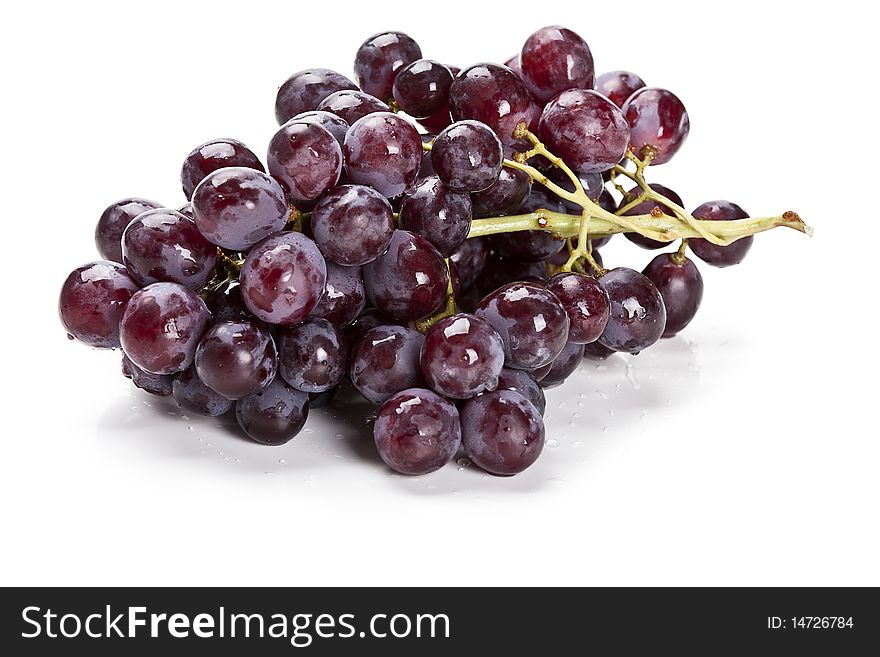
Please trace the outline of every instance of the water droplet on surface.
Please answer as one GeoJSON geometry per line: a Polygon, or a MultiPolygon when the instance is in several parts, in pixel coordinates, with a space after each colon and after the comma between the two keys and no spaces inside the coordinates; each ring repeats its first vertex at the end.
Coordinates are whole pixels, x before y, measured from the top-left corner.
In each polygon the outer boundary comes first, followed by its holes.
{"type": "Polygon", "coordinates": [[[187,428],[188,431],[192,432],[194,431],[194,427],[191,425],[190,424],[187,428]]]}
{"type": "Polygon", "coordinates": [[[280,459],[279,458],[278,463],[282,465],[286,464],[286,460],[284,459],[280,459]]]}
{"type": "Polygon", "coordinates": [[[627,379],[633,387],[633,388],[637,390],[642,388],[635,370],[631,363],[627,363],[625,373],[627,379]]]}
{"type": "Polygon", "coordinates": [[[555,439],[549,439],[545,440],[545,446],[549,448],[554,449],[559,447],[559,441],[555,439]]]}

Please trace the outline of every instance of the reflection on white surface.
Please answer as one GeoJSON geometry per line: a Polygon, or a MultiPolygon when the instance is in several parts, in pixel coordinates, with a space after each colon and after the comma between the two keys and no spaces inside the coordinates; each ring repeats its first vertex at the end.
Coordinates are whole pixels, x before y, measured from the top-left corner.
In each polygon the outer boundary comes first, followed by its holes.
{"type": "Polygon", "coordinates": [[[581,476],[591,462],[601,461],[604,449],[634,442],[649,432],[652,418],[678,413],[698,388],[699,368],[693,344],[679,337],[666,340],[637,356],[617,354],[603,361],[585,359],[577,371],[560,387],[547,391],[545,452],[534,466],[518,476],[502,479],[487,474],[471,464],[463,452],[442,470],[427,476],[405,477],[392,472],[379,460],[372,442],[372,419],[376,409],[351,388],[342,390],[330,406],[313,410],[302,433],[284,447],[263,447],[243,437],[233,417],[205,418],[184,413],[171,398],[160,398],[135,390],[108,408],[99,420],[98,435],[108,449],[121,444],[168,458],[190,459],[192,468],[220,468],[234,478],[238,472],[281,479],[296,485],[321,485],[343,476],[355,488],[364,483],[384,483],[412,494],[469,494],[477,497],[495,492],[527,491],[565,484],[567,478],[581,476]]]}

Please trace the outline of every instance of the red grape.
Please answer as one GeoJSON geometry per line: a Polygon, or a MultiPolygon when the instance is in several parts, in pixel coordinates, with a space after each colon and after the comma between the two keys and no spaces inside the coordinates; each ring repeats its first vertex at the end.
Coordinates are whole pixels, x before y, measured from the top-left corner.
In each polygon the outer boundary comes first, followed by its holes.
{"type": "Polygon", "coordinates": [[[107,349],[120,346],[119,324],[127,304],[140,287],[122,265],[107,261],[97,261],[77,268],[68,276],[62,287],[59,302],[59,315],[68,335],[92,347],[107,349]]]}

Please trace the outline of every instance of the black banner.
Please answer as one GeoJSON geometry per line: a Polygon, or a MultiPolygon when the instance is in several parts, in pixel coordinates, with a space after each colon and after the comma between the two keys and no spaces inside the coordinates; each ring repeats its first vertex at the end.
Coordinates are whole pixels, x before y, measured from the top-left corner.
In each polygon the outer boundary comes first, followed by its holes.
{"type": "Polygon", "coordinates": [[[494,654],[569,655],[599,649],[605,654],[627,654],[647,647],[679,654],[703,654],[758,649],[834,655],[875,654],[880,646],[880,603],[875,589],[707,589],[573,589],[279,588],[269,589],[61,588],[2,589],[0,646],[6,655],[50,655],[82,650],[87,655],[120,655],[143,648],[166,655],[193,654],[193,650],[240,654],[381,655],[436,655],[469,654],[478,649],[488,649],[494,654]]]}

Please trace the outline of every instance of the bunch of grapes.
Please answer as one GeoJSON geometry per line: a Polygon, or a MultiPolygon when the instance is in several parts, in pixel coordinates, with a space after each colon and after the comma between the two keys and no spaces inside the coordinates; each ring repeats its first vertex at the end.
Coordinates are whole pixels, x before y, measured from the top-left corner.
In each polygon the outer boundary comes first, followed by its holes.
{"type": "Polygon", "coordinates": [[[689,118],[682,101],[666,89],[648,87],[636,74],[617,70],[596,77],[588,43],[569,29],[551,26],[534,32],[507,65],[483,63],[462,69],[424,58],[417,43],[404,33],[388,32],[369,37],[355,55],[355,81],[329,69],[308,69],[292,75],[279,89],[274,110],[280,127],[269,143],[265,163],[239,140],[217,139],[196,147],[184,160],[180,178],[187,203],[175,210],[142,198],[126,198],[105,209],[94,234],[101,259],[74,269],[61,288],[60,315],[69,336],[98,349],[122,349],[122,371],[137,387],[157,395],[171,395],[186,411],[213,417],[233,412],[244,434],[263,445],[282,445],[303,429],[310,407],[329,403],[340,386],[349,384],[378,408],[373,431],[378,454],[394,471],[416,475],[438,470],[463,448],[474,464],[495,475],[513,475],[532,465],[544,448],[544,389],[562,384],[584,357],[603,358],[616,351],[634,354],[687,327],[700,305],[704,282],[688,251],[709,265],[725,267],[739,263],[749,251],[754,233],[781,225],[808,232],[797,214],[752,219],[738,204],[710,201],[688,214],[675,191],[645,181],[645,170],[669,161],[688,138],[689,118]],[[646,250],[682,240],[676,250],[658,255],[642,273],[625,267],[605,269],[599,249],[617,232],[646,250]]]}

